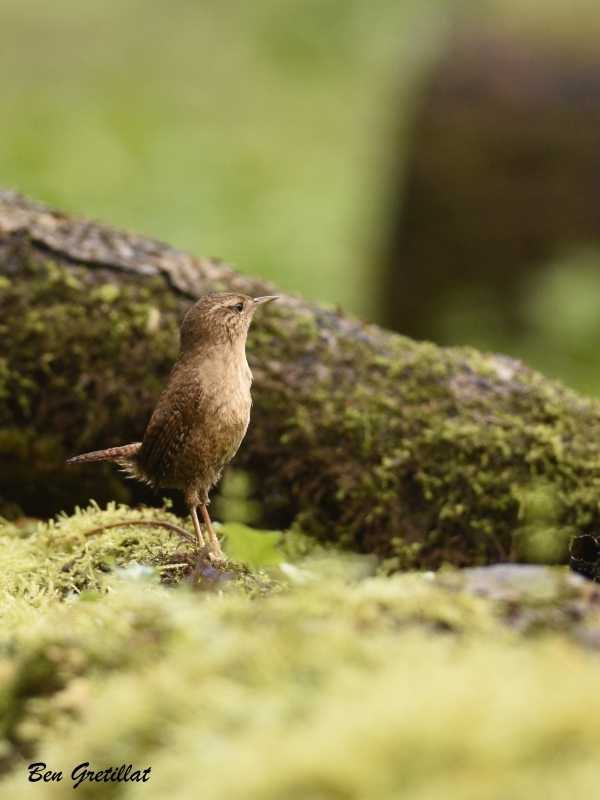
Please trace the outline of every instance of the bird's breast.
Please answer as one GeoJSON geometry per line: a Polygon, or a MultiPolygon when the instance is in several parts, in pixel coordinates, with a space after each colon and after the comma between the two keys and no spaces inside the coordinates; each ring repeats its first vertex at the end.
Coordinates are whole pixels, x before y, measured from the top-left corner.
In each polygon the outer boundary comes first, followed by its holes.
{"type": "Polygon", "coordinates": [[[224,360],[221,369],[213,371],[214,379],[207,387],[205,383],[208,403],[219,424],[222,429],[232,428],[245,430],[248,425],[251,405],[251,392],[252,374],[245,358],[233,362],[224,360]]]}

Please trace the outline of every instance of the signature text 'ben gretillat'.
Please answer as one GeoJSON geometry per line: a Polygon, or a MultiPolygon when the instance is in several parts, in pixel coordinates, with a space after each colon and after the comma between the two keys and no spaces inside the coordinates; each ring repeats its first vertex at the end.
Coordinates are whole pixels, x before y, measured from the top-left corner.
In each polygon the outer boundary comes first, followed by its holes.
{"type": "MultiPolygon", "coordinates": [[[[74,782],[73,788],[77,788],[85,779],[91,782],[147,782],[151,771],[150,767],[144,770],[133,770],[133,765],[123,765],[118,768],[110,767],[104,770],[94,771],[87,769],[89,762],[85,762],[72,769],[71,778],[74,782]]],[[[55,772],[46,769],[46,764],[42,762],[37,762],[29,765],[29,782],[41,781],[48,782],[54,781],[59,782],[63,779],[62,772],[55,772]]]]}

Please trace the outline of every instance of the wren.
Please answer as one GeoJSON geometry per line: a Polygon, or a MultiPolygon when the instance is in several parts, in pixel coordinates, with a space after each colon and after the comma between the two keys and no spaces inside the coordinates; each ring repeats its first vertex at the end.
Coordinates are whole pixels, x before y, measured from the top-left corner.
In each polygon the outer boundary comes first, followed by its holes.
{"type": "Polygon", "coordinates": [[[208,513],[209,491],[218,481],[223,469],[236,453],[247,430],[250,416],[252,375],[246,359],[245,346],[249,327],[257,306],[279,298],[271,296],[254,298],[238,293],[218,293],[202,297],[187,313],[181,327],[179,352],[166,386],[154,411],[142,441],[80,455],[68,460],[69,464],[96,461],[113,461],[124,467],[129,476],[149,483],[154,489],[173,488],[183,491],[200,546],[204,544],[197,513],[199,505],[208,532],[214,558],[224,558],[208,513]]]}

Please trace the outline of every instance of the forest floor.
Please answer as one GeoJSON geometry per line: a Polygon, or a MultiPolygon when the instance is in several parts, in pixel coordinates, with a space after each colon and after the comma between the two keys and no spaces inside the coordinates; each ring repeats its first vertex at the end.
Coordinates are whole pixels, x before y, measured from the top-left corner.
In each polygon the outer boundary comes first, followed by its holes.
{"type": "Polygon", "coordinates": [[[374,559],[319,548],[300,533],[257,533],[238,525],[224,525],[225,547],[255,565],[229,561],[217,569],[185,540],[155,527],[117,527],[86,537],[88,530],[124,519],[159,518],[192,528],[166,511],[112,506],[102,512],[97,506],[45,523],[23,521],[0,527],[0,793],[3,798],[58,797],[81,779],[77,796],[288,800],[351,798],[355,800],[509,798],[594,796],[600,771],[600,693],[600,587],[563,567],[509,565],[386,576],[374,559]],[[28,767],[32,763],[62,779],[30,782],[28,767]]]}

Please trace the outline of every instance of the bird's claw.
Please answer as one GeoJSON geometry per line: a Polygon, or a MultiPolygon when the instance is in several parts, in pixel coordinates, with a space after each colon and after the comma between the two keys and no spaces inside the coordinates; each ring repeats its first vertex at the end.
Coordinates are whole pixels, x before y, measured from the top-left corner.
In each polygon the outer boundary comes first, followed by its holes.
{"type": "Polygon", "coordinates": [[[212,550],[208,553],[208,557],[213,563],[218,563],[226,561],[228,557],[224,554],[218,545],[217,548],[212,550]]]}

